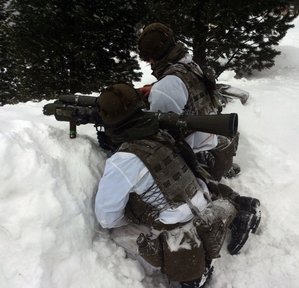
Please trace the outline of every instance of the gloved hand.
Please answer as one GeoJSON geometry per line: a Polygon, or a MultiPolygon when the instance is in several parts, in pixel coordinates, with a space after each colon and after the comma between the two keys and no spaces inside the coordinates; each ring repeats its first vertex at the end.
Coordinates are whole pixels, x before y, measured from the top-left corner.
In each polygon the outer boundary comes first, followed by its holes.
{"type": "Polygon", "coordinates": [[[150,93],[151,89],[153,85],[151,84],[147,84],[140,88],[138,88],[139,93],[141,93],[144,97],[148,97],[150,93]]]}

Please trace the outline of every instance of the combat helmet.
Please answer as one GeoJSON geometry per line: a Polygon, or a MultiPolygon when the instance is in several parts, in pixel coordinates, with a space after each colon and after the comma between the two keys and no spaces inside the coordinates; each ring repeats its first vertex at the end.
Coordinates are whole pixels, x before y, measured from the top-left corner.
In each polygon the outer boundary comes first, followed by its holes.
{"type": "Polygon", "coordinates": [[[115,126],[119,125],[123,123],[137,112],[144,108],[145,108],[145,104],[136,90],[131,86],[127,84],[116,84],[109,86],[102,91],[97,101],[97,105],[98,111],[100,115],[105,126],[115,126]]]}
{"type": "Polygon", "coordinates": [[[170,28],[161,23],[153,23],[145,27],[138,40],[138,46],[140,58],[145,61],[149,61],[151,59],[155,60],[159,60],[165,56],[171,47],[175,46],[175,41],[174,37],[173,32],[170,28]]]}

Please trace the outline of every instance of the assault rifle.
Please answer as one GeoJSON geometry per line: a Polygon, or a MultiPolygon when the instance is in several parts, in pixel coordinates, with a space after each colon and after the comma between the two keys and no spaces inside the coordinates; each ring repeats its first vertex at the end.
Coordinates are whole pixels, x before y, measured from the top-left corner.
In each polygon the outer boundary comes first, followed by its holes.
{"type": "MultiPolygon", "coordinates": [[[[184,114],[180,115],[172,112],[167,113],[155,112],[144,112],[147,116],[158,122],[159,128],[178,133],[185,135],[193,131],[200,131],[228,137],[233,137],[236,135],[238,128],[238,115],[235,113],[203,116],[189,115],[184,114]]],[[[62,95],[55,102],[47,104],[43,107],[43,111],[44,115],[55,115],[56,120],[69,122],[70,128],[70,138],[76,138],[76,126],[87,124],[94,124],[98,132],[98,138],[99,142],[104,139],[104,132],[98,130],[98,127],[104,127],[104,124],[97,111],[96,103],[97,97],[90,96],[68,95],[62,95]],[[99,133],[103,133],[99,138],[99,133]]],[[[103,148],[102,143],[99,143],[103,148]]]]}

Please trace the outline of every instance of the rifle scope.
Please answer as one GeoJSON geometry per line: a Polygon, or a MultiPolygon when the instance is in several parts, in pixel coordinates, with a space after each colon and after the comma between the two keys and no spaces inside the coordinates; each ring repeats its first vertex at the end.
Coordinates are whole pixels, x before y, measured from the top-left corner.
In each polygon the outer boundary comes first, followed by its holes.
{"type": "Polygon", "coordinates": [[[97,97],[91,96],[73,95],[60,95],[58,100],[66,104],[79,106],[90,107],[88,106],[96,107],[96,103],[97,97]]]}

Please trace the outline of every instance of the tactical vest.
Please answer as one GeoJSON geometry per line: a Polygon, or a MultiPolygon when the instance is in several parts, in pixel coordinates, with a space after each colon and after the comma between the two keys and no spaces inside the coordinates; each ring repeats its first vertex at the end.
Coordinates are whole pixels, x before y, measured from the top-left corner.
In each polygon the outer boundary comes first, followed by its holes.
{"type": "Polygon", "coordinates": [[[160,212],[169,207],[176,207],[189,201],[200,189],[199,185],[196,178],[181,156],[175,150],[175,146],[165,137],[166,133],[161,132],[156,135],[146,139],[127,142],[122,144],[119,151],[128,152],[132,153],[139,157],[148,169],[153,177],[158,189],[157,191],[152,187],[141,195],[137,195],[137,193],[130,193],[130,197],[126,208],[130,206],[131,213],[139,220],[139,224],[143,224],[159,230],[162,232],[159,237],[150,242],[145,241],[145,236],[141,234],[137,242],[140,255],[148,262],[157,267],[161,267],[171,281],[187,281],[201,277],[205,268],[205,259],[210,260],[219,257],[220,250],[224,242],[227,230],[236,214],[234,206],[228,200],[217,200],[207,206],[203,211],[199,211],[188,224],[184,223],[179,223],[171,225],[166,225],[158,221],[158,217],[160,212]],[[179,239],[180,249],[173,251],[167,240],[168,238],[172,244],[175,239],[179,239]],[[177,266],[185,267],[187,262],[189,264],[188,269],[181,269],[178,273],[177,266]],[[162,202],[160,195],[164,196],[162,202]],[[189,245],[184,246],[185,243],[189,245]]]}
{"type": "Polygon", "coordinates": [[[195,62],[191,62],[187,64],[183,63],[177,63],[171,66],[165,70],[162,77],[169,75],[174,75],[180,78],[184,83],[188,91],[189,95],[184,111],[188,114],[199,115],[207,115],[211,113],[211,112],[215,112],[218,107],[215,97],[208,92],[206,85],[204,81],[204,74],[195,62]]]}
{"type": "Polygon", "coordinates": [[[186,203],[185,199],[191,199],[200,189],[199,185],[195,176],[182,158],[171,146],[161,135],[156,138],[130,141],[122,144],[118,151],[134,153],[145,164],[154,179],[156,187],[152,187],[141,195],[135,193],[131,193],[128,204],[134,216],[142,223],[148,225],[153,226],[162,211],[169,208],[174,208],[186,203]]]}

